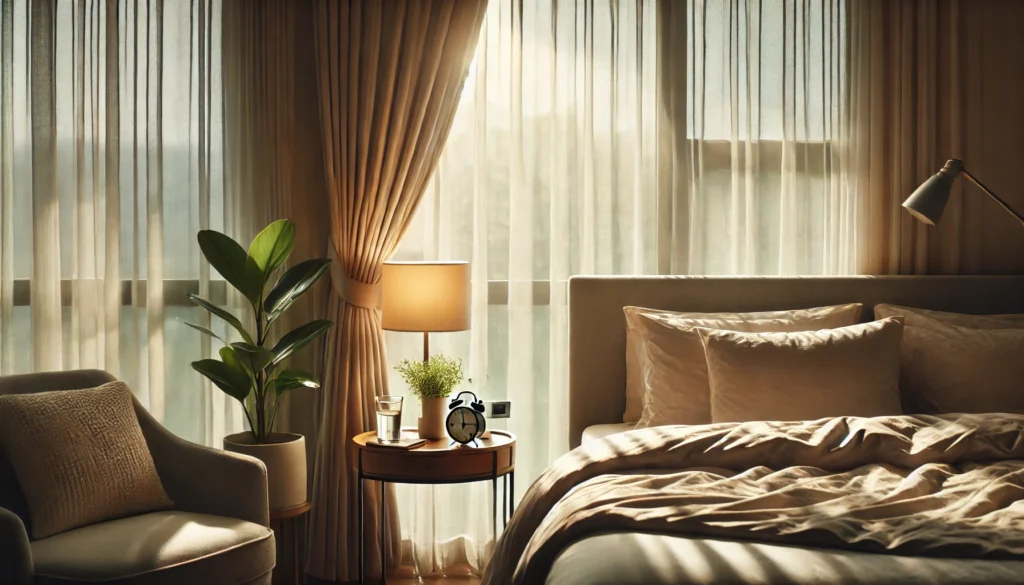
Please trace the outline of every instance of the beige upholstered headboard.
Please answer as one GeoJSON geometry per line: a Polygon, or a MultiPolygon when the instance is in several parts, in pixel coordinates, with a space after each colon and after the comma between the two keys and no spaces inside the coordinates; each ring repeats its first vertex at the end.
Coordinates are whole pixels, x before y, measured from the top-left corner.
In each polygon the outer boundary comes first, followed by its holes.
{"type": "Polygon", "coordinates": [[[621,422],[625,401],[625,324],[622,308],[630,305],[669,310],[697,312],[737,312],[792,309],[856,302],[866,305],[864,320],[872,320],[872,306],[883,303],[974,314],[1024,313],[1024,276],[870,276],[848,277],[665,277],[571,277],[569,284],[569,357],[570,447],[578,447],[584,429],[589,425],[621,422]]]}

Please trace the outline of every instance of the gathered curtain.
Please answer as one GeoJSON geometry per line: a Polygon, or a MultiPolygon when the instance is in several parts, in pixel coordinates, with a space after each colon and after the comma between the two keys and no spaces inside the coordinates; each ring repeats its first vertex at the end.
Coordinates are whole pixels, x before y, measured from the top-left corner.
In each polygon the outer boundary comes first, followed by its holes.
{"type": "MultiPolygon", "coordinates": [[[[384,338],[376,304],[382,263],[391,257],[416,209],[446,139],[472,57],[486,5],[486,0],[411,0],[373,2],[323,0],[315,4],[315,45],[322,139],[329,201],[331,245],[336,256],[328,314],[337,324],[327,336],[322,401],[323,417],[317,446],[307,568],[316,577],[336,581],[354,581],[358,572],[356,476],[351,444],[353,436],[375,428],[374,397],[388,391],[384,338]]],[[[380,574],[377,515],[380,489],[367,486],[365,555],[369,574],[380,574]]],[[[393,494],[390,499],[388,557],[394,560],[398,534],[393,494]]]]}
{"type": "Polygon", "coordinates": [[[241,430],[241,414],[233,402],[191,370],[189,362],[210,355],[209,341],[183,324],[207,318],[186,296],[192,291],[222,299],[225,293],[202,259],[194,235],[201,228],[227,229],[224,208],[231,203],[224,186],[219,0],[168,2],[161,0],[76,0],[72,1],[4,0],[0,5],[0,68],[0,374],[80,368],[101,368],[126,381],[149,411],[176,434],[196,442],[216,446],[224,435],[241,430]]]}

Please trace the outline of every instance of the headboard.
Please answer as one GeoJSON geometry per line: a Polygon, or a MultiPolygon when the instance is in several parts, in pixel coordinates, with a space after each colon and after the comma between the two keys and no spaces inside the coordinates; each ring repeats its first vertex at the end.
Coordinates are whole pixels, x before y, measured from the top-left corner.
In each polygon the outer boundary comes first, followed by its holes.
{"type": "Polygon", "coordinates": [[[697,312],[740,312],[794,309],[857,302],[865,304],[864,320],[872,320],[872,306],[883,303],[974,314],[1024,313],[1024,276],[863,276],[841,277],[691,277],[674,276],[642,277],[576,277],[569,280],[569,441],[572,448],[580,444],[583,430],[589,425],[621,422],[625,404],[625,323],[622,307],[631,305],[658,309],[697,312]]]}

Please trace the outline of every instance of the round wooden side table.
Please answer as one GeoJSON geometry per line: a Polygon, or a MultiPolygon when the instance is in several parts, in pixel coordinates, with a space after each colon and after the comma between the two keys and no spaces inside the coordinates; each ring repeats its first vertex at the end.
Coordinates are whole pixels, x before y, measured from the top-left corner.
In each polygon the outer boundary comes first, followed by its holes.
{"type": "Polygon", "coordinates": [[[311,503],[307,502],[292,508],[270,510],[270,528],[275,532],[277,564],[273,572],[272,585],[305,585],[306,581],[304,568],[306,519],[311,509],[311,503]],[[289,559],[290,563],[282,562],[289,559]]]}
{"type": "MultiPolygon", "coordinates": [[[[461,445],[448,439],[429,441],[423,446],[409,450],[367,444],[377,436],[375,431],[363,433],[353,438],[357,451],[359,523],[359,579],[362,584],[364,577],[364,558],[363,480],[381,481],[380,540],[382,574],[380,583],[386,583],[384,572],[385,563],[386,522],[385,483],[428,484],[443,484],[466,483],[487,480],[492,481],[492,518],[497,518],[498,496],[497,491],[498,479],[503,478],[506,498],[502,498],[502,519],[505,524],[514,513],[514,472],[516,436],[508,431],[492,430],[490,438],[477,440],[477,445],[461,445]]],[[[415,429],[403,429],[403,438],[414,438],[418,436],[415,429]]],[[[497,538],[496,526],[493,534],[497,538]]]]}

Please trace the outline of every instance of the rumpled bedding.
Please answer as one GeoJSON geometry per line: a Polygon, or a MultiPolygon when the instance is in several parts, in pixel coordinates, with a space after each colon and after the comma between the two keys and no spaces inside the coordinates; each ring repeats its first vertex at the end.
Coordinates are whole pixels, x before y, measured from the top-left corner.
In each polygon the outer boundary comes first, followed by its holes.
{"type": "Polygon", "coordinates": [[[636,531],[700,537],[717,537],[854,549],[882,553],[973,558],[1022,559],[1024,550],[1024,416],[1008,414],[959,414],[938,416],[840,417],[812,421],[727,423],[684,427],[655,427],[612,435],[586,444],[561,457],[531,486],[499,542],[483,578],[483,584],[542,584],[559,551],[575,540],[603,531],[636,531]]]}

